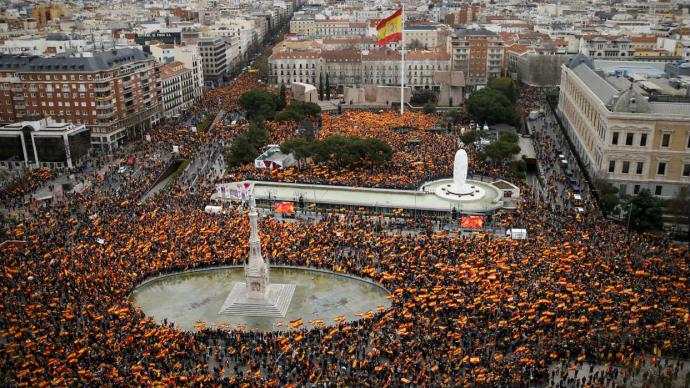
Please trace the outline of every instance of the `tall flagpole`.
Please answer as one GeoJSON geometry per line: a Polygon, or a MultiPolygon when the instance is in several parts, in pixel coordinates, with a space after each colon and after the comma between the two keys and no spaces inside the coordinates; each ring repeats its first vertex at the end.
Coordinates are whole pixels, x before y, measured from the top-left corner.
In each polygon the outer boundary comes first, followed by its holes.
{"type": "Polygon", "coordinates": [[[404,113],[404,86],[405,80],[404,78],[405,70],[404,66],[405,62],[405,17],[404,4],[401,0],[402,11],[401,14],[402,22],[401,31],[402,29],[401,46],[401,73],[400,106],[400,114],[403,115],[404,113]]]}

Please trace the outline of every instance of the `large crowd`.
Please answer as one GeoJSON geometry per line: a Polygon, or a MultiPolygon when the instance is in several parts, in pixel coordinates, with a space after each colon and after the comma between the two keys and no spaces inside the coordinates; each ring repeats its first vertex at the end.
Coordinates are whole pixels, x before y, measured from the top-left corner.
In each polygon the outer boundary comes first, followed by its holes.
{"type": "MultiPolygon", "coordinates": [[[[480,234],[469,237],[453,237],[439,233],[424,235],[395,233],[385,219],[354,214],[327,215],[318,223],[284,222],[265,216],[260,223],[263,246],[272,263],[319,267],[375,279],[391,291],[392,307],[361,319],[322,327],[304,327],[293,331],[264,333],[208,328],[192,333],[179,330],[171,323],[157,324],[129,302],[129,293],[144,279],[163,273],[213,265],[243,263],[248,253],[248,221],[239,209],[221,218],[202,211],[214,188],[209,180],[197,194],[171,189],[154,201],[141,201],[142,195],[166,164],[153,161],[110,191],[116,173],[113,168],[93,174],[91,188],[58,204],[28,212],[13,225],[10,238],[27,242],[0,247],[3,259],[0,313],[0,383],[11,386],[74,385],[108,386],[228,384],[242,386],[303,386],[308,383],[344,386],[527,386],[534,383],[575,386],[606,386],[620,384],[618,373],[634,375],[641,365],[651,363],[671,375],[685,374],[680,364],[661,363],[660,358],[690,358],[689,261],[687,247],[678,247],[662,237],[634,234],[602,218],[594,210],[582,219],[548,205],[559,193],[546,190],[534,197],[526,195],[516,211],[506,218],[508,225],[528,227],[531,238],[521,242],[480,234]],[[604,372],[585,373],[584,363],[617,366],[604,372]],[[584,372],[575,378],[561,376],[571,367],[584,372]]],[[[450,173],[457,140],[450,134],[425,131],[432,123],[433,115],[351,112],[338,116],[324,115],[319,137],[334,134],[376,136],[394,147],[394,159],[384,166],[362,165],[343,172],[325,164],[262,175],[245,167],[229,171],[228,178],[260,177],[266,179],[384,187],[415,187],[432,176],[450,173]],[[417,128],[405,133],[391,129],[403,126],[417,128]]],[[[210,140],[229,140],[245,127],[222,122],[203,132],[182,131],[181,124],[153,129],[153,142],[141,144],[143,156],[175,143],[191,156],[210,140]]],[[[237,96],[257,85],[256,78],[246,74],[230,87],[214,89],[194,111],[199,118],[237,110],[237,96]]],[[[473,161],[470,172],[500,176],[508,175],[508,168],[473,161]]],[[[270,122],[272,140],[288,139],[294,131],[270,122]]]]}

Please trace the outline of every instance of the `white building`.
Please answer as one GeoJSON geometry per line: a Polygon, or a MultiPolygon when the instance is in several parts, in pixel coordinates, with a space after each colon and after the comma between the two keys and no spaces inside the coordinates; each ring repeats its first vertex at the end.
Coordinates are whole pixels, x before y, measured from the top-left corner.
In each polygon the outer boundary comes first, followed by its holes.
{"type": "Polygon", "coordinates": [[[163,104],[163,115],[167,118],[177,116],[192,106],[195,100],[199,98],[195,96],[195,86],[192,71],[184,66],[183,62],[174,62],[160,66],[161,94],[161,100],[163,104]]]}
{"type": "Polygon", "coordinates": [[[224,39],[217,37],[203,37],[198,39],[198,46],[202,61],[204,79],[207,85],[214,86],[221,85],[223,81],[223,77],[227,74],[228,69],[227,60],[226,45],[224,39]]]}
{"type": "Polygon", "coordinates": [[[191,70],[192,74],[194,89],[194,99],[201,98],[205,84],[204,81],[204,73],[203,69],[202,58],[199,52],[199,47],[196,45],[174,45],[159,43],[149,45],[150,52],[159,63],[164,64],[175,62],[181,62],[186,68],[191,70]]]}

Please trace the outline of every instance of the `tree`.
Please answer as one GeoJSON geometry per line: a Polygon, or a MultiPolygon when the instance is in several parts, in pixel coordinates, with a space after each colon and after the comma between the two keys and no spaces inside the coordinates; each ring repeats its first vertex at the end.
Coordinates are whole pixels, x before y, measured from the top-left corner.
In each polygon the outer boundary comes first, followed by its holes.
{"type": "Polygon", "coordinates": [[[513,123],[515,119],[514,109],[509,99],[495,89],[485,88],[471,94],[466,102],[466,106],[473,119],[478,122],[487,122],[492,124],[499,123],[513,123]]]}
{"type": "Polygon", "coordinates": [[[436,113],[436,106],[434,103],[428,102],[423,107],[423,113],[428,114],[432,114],[436,113]]]}
{"type": "Polygon", "coordinates": [[[249,119],[259,119],[261,118],[272,119],[277,109],[279,102],[279,97],[276,95],[260,89],[253,89],[246,92],[240,97],[239,102],[240,106],[245,110],[249,119]]]}
{"type": "Polygon", "coordinates": [[[281,144],[281,151],[288,153],[292,153],[298,161],[311,157],[314,162],[319,163],[332,163],[339,167],[343,167],[366,160],[376,163],[381,163],[390,160],[393,154],[393,149],[386,143],[375,138],[367,138],[365,139],[355,136],[344,137],[340,135],[334,135],[322,140],[292,139],[281,144]]]}
{"type": "Polygon", "coordinates": [[[253,122],[245,133],[237,135],[233,141],[230,147],[227,158],[229,166],[238,166],[246,163],[253,162],[256,157],[259,156],[259,149],[267,143],[268,139],[268,132],[267,128],[263,122],[253,122]]]}
{"type": "Polygon", "coordinates": [[[428,103],[437,103],[438,97],[434,91],[430,89],[420,89],[418,90],[414,90],[410,99],[410,104],[421,105],[428,103]]]}
{"type": "Polygon", "coordinates": [[[483,151],[483,155],[493,160],[501,162],[506,160],[514,155],[518,154],[520,152],[520,148],[518,144],[503,141],[499,140],[488,145],[484,147],[483,151]]]}
{"type": "Polygon", "coordinates": [[[460,135],[460,139],[465,145],[469,145],[479,140],[480,139],[480,135],[479,131],[473,130],[471,131],[467,131],[460,135]]]}
{"type": "Polygon", "coordinates": [[[639,231],[648,231],[661,230],[663,227],[663,208],[661,200],[653,196],[648,189],[642,189],[639,194],[628,199],[627,204],[629,218],[631,227],[639,231]]]}
{"type": "Polygon", "coordinates": [[[293,101],[291,105],[287,109],[292,110],[304,116],[314,117],[321,112],[321,108],[318,104],[311,102],[293,101]]]}
{"type": "Polygon", "coordinates": [[[595,182],[595,186],[599,192],[600,205],[605,214],[612,214],[620,202],[620,198],[618,194],[618,189],[610,183],[602,180],[595,182]]]}
{"type": "Polygon", "coordinates": [[[516,102],[518,95],[517,87],[515,81],[509,77],[496,77],[498,78],[493,78],[489,81],[488,86],[490,88],[496,90],[500,92],[509,99],[512,103],[516,102]]]}
{"type": "Polygon", "coordinates": [[[502,141],[510,143],[518,143],[519,139],[518,135],[517,134],[513,132],[504,131],[499,134],[499,140],[502,141]]]}
{"type": "Polygon", "coordinates": [[[285,84],[281,82],[281,86],[280,87],[278,103],[276,109],[276,110],[280,110],[284,109],[287,105],[286,90],[285,84]]]}
{"type": "Polygon", "coordinates": [[[258,149],[253,146],[245,134],[236,136],[230,147],[227,159],[228,161],[228,165],[233,167],[236,166],[251,162],[259,155],[258,149]]]}
{"type": "Polygon", "coordinates": [[[319,99],[321,102],[324,98],[324,91],[323,78],[323,74],[321,74],[319,78],[319,89],[318,94],[319,92],[319,99]]]}
{"type": "Polygon", "coordinates": [[[325,86],[326,90],[326,99],[329,100],[331,99],[331,91],[330,86],[329,75],[330,74],[326,73],[326,82],[325,86]]]}
{"type": "Polygon", "coordinates": [[[300,121],[304,119],[304,116],[297,112],[293,110],[287,110],[287,109],[277,113],[275,116],[275,120],[280,122],[293,121],[300,121]]]}

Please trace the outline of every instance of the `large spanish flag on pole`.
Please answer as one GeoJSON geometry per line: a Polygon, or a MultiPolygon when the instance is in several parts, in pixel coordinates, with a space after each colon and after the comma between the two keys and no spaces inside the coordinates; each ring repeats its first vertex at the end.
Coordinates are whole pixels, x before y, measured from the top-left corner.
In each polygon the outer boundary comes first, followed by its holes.
{"type": "Polygon", "coordinates": [[[402,28],[403,24],[402,11],[402,7],[390,16],[380,21],[377,26],[377,44],[381,45],[385,45],[390,42],[402,40],[402,28]]]}

